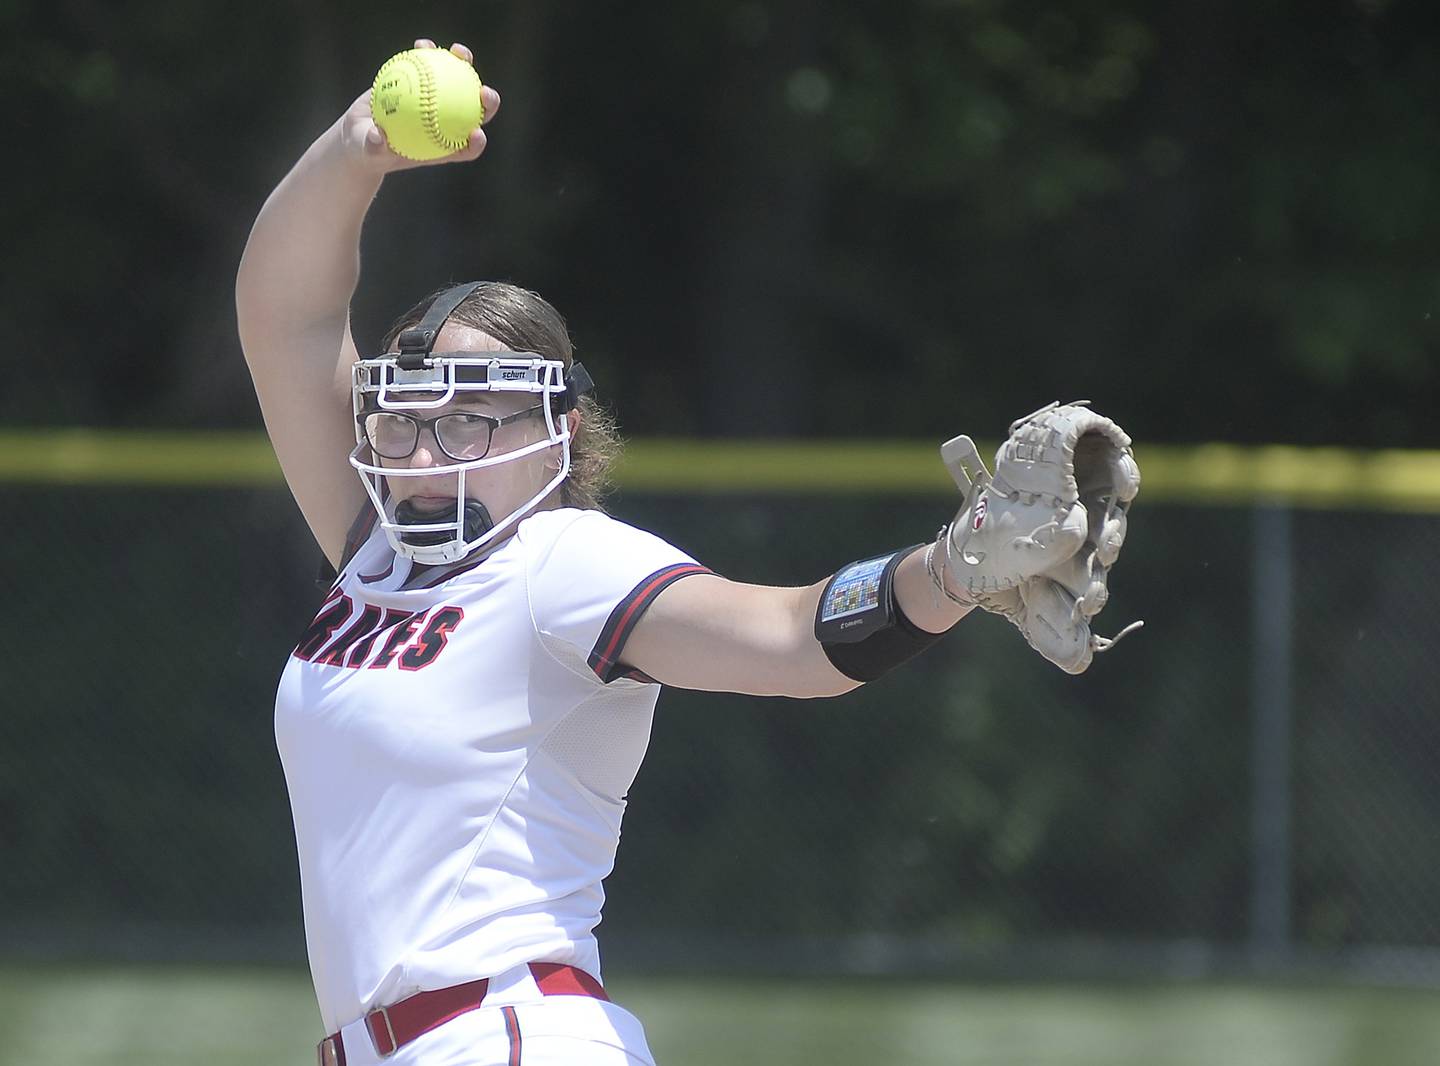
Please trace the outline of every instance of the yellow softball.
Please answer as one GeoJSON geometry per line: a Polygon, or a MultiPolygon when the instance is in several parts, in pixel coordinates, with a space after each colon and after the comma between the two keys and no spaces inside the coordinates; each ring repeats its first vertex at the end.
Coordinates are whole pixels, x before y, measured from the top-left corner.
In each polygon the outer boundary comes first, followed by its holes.
{"type": "Polygon", "coordinates": [[[392,151],[412,160],[429,160],[449,155],[466,147],[471,131],[482,124],[484,117],[480,79],[471,65],[449,51],[429,48],[404,51],[385,61],[375,77],[370,100],[373,118],[385,133],[392,151]]]}

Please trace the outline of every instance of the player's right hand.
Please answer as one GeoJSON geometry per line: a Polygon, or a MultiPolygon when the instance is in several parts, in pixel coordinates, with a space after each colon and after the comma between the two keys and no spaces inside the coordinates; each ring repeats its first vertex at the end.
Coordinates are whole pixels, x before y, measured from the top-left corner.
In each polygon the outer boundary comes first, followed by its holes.
{"type": "MultiPolygon", "coordinates": [[[[348,157],[358,162],[368,170],[381,174],[428,165],[474,161],[486,150],[487,138],[482,127],[471,132],[468,145],[463,149],[450,155],[432,160],[418,161],[405,158],[390,149],[384,132],[373,119],[370,102],[371,91],[367,89],[349,107],[339,122],[339,134],[342,147],[348,157]]],[[[501,104],[500,94],[490,85],[481,85],[485,124],[493,119],[501,104]]],[[[473,66],[473,54],[467,46],[458,42],[451,45],[449,51],[473,66]]],[[[437,48],[434,41],[423,38],[414,41],[414,48],[437,48]]]]}

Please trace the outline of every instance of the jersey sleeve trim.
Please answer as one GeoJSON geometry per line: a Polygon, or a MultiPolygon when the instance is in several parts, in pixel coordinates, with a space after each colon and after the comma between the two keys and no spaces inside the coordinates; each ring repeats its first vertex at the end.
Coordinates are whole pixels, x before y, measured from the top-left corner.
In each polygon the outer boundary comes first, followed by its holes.
{"type": "Polygon", "coordinates": [[[660,569],[644,579],[615,606],[606,621],[587,660],[589,666],[601,681],[607,684],[618,677],[628,677],[634,680],[653,681],[641,672],[621,663],[620,659],[625,645],[636,624],[660,592],[679,579],[689,576],[712,573],[710,569],[697,563],[678,563],[660,569]]]}

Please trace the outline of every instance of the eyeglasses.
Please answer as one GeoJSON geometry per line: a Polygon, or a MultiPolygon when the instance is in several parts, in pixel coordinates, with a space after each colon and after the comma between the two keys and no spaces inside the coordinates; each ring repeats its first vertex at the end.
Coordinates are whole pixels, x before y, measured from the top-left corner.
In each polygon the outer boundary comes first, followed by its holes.
{"type": "Polygon", "coordinates": [[[418,447],[420,430],[424,427],[432,433],[441,451],[449,458],[456,461],[470,461],[485,458],[490,448],[494,431],[505,424],[518,421],[544,409],[543,403],[524,410],[499,417],[471,412],[453,412],[430,418],[421,418],[407,412],[397,411],[368,411],[357,416],[365,441],[378,456],[394,460],[409,458],[418,447]]]}

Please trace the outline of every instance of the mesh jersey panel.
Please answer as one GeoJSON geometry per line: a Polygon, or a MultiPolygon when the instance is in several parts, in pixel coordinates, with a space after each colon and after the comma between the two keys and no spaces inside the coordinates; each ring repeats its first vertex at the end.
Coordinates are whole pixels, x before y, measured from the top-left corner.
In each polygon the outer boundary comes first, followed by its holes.
{"type": "Polygon", "coordinates": [[[649,708],[635,706],[634,691],[640,683],[620,679],[578,706],[546,738],[540,749],[587,789],[611,801],[621,801],[635,778],[649,738],[652,716],[649,708]]]}

